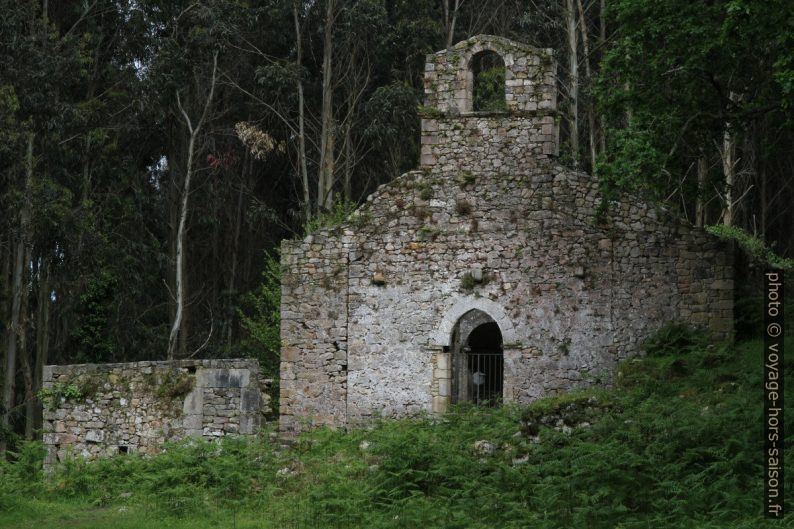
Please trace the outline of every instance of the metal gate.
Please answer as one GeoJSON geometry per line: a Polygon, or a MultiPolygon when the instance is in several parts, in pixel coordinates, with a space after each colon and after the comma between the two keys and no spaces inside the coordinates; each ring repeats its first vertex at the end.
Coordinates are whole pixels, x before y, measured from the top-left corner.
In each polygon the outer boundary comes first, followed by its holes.
{"type": "Polygon", "coordinates": [[[500,405],[502,401],[503,387],[504,358],[502,351],[485,351],[479,350],[475,352],[463,352],[457,355],[456,362],[457,374],[454,378],[455,389],[453,393],[457,398],[457,402],[468,402],[491,407],[500,405]]]}

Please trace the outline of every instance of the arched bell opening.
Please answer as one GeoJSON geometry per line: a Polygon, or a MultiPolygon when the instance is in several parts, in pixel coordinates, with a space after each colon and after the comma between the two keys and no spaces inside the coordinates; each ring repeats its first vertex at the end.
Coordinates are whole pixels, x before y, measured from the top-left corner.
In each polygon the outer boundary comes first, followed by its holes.
{"type": "Polygon", "coordinates": [[[505,63],[501,56],[494,51],[484,50],[474,55],[471,60],[469,77],[472,81],[472,110],[477,111],[500,112],[507,110],[506,97],[506,90],[505,63]]]}

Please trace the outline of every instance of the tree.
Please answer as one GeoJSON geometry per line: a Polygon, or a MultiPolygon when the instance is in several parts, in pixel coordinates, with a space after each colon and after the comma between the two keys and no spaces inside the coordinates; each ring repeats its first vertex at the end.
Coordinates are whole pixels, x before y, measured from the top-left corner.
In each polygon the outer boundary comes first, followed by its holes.
{"type": "Polygon", "coordinates": [[[218,51],[213,52],[211,76],[208,85],[208,92],[204,101],[204,105],[199,118],[194,122],[183,107],[178,90],[176,92],[176,102],[189,133],[187,156],[185,163],[185,174],[181,192],[181,203],[179,217],[179,224],[176,241],[175,284],[176,288],[176,312],[169,336],[168,357],[172,361],[175,357],[178,335],[180,329],[185,301],[184,272],[185,263],[184,257],[185,228],[187,217],[191,180],[194,171],[193,167],[197,140],[208,115],[215,89],[218,58],[218,51]]]}
{"type": "MultiPolygon", "coordinates": [[[[776,13],[790,13],[791,2],[781,0],[765,6],[750,2],[728,0],[696,5],[682,1],[665,2],[616,0],[610,7],[610,22],[617,30],[605,56],[598,81],[600,105],[610,120],[610,145],[601,173],[610,186],[644,188],[658,199],[677,204],[697,224],[719,221],[753,229],[752,203],[767,203],[768,178],[774,178],[789,197],[791,190],[779,161],[792,159],[791,134],[785,124],[791,122],[790,98],[784,81],[790,70],[792,51],[784,46],[790,31],[776,20],[776,13]],[[628,108],[632,121],[624,120],[628,108]],[[764,185],[755,184],[763,174],[764,185]]],[[[780,218],[771,227],[766,219],[761,231],[782,236],[780,218]]],[[[790,208],[783,206],[782,215],[790,218],[790,208]]]]}

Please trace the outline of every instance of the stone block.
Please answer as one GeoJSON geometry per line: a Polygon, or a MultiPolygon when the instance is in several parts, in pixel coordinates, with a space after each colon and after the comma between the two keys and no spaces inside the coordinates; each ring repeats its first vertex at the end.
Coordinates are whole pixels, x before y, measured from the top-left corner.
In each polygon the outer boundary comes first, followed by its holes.
{"type": "Polygon", "coordinates": [[[187,435],[200,435],[203,423],[203,415],[199,414],[195,414],[191,415],[183,415],[183,427],[187,435]]]}
{"type": "Polygon", "coordinates": [[[437,353],[437,369],[441,371],[442,370],[450,370],[450,353],[437,353]]]}
{"type": "Polygon", "coordinates": [[[195,387],[185,398],[183,402],[183,415],[200,415],[202,412],[204,404],[203,391],[201,387],[195,387]]]}
{"type": "Polygon", "coordinates": [[[234,369],[229,369],[229,387],[234,388],[240,388],[248,386],[250,382],[250,373],[249,369],[236,369],[232,368],[234,369]]]}
{"type": "Polygon", "coordinates": [[[447,412],[449,407],[450,401],[449,397],[445,396],[434,396],[432,403],[432,412],[436,414],[442,414],[447,412]]]}
{"type": "Polygon", "coordinates": [[[243,388],[241,392],[240,409],[243,413],[255,413],[259,411],[260,405],[260,393],[259,389],[254,387],[255,388],[243,388]]]}
{"type": "Polygon", "coordinates": [[[213,368],[215,369],[203,369],[197,372],[197,386],[209,388],[226,388],[230,387],[230,374],[228,369],[213,368]]]}
{"type": "Polygon", "coordinates": [[[715,290],[733,290],[733,280],[727,279],[723,280],[717,280],[712,282],[711,288],[715,290]]]}
{"type": "Polygon", "coordinates": [[[251,435],[256,433],[259,427],[259,422],[256,416],[252,415],[242,415],[240,418],[239,429],[239,433],[245,435],[251,435]]]}
{"type": "Polygon", "coordinates": [[[89,430],[85,436],[85,441],[92,443],[100,443],[104,441],[105,435],[104,431],[100,430],[89,430]]]}
{"type": "Polygon", "coordinates": [[[427,153],[423,152],[421,155],[421,160],[420,162],[422,166],[431,166],[436,165],[437,161],[436,156],[428,151],[427,153]]]}

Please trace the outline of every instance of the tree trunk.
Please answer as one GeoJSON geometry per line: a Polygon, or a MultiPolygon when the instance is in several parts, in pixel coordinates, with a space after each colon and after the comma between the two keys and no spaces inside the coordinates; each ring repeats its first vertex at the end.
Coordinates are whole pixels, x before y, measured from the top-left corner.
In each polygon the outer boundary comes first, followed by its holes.
{"type": "Polygon", "coordinates": [[[453,44],[455,28],[458,14],[461,3],[461,0],[454,0],[454,5],[451,14],[449,8],[449,0],[442,0],[444,9],[446,37],[446,47],[447,49],[451,48],[453,44]]]}
{"type": "MultiPolygon", "coordinates": [[[[19,350],[18,355],[21,361],[22,370],[24,385],[24,402],[26,411],[25,420],[25,438],[31,440],[33,437],[33,414],[34,408],[33,371],[31,367],[28,351],[27,331],[28,323],[29,287],[23,288],[21,310],[21,331],[19,337],[19,350]]],[[[25,262],[27,266],[31,262],[31,254],[29,246],[25,253],[25,262]]]]}
{"type": "MultiPolygon", "coordinates": [[[[308,223],[312,217],[312,207],[306,155],[304,95],[302,80],[299,74],[296,80],[296,85],[298,96],[298,147],[299,167],[303,193],[303,200],[304,222],[308,223]]],[[[298,12],[299,0],[293,0],[293,15],[295,31],[296,45],[296,63],[300,73],[302,62],[302,34],[300,25],[298,12]]]]}
{"type": "Polygon", "coordinates": [[[243,196],[246,183],[246,170],[249,165],[248,160],[248,153],[246,152],[242,167],[242,172],[239,190],[237,200],[235,220],[234,235],[232,242],[231,257],[230,274],[228,286],[228,306],[227,335],[226,339],[228,348],[231,348],[232,344],[234,313],[234,309],[233,305],[238,256],[239,242],[242,222],[243,202],[243,196]]]}
{"type": "Polygon", "coordinates": [[[705,155],[701,155],[698,159],[697,164],[697,186],[695,220],[695,225],[698,227],[703,227],[705,220],[705,212],[704,201],[705,185],[708,167],[705,155]]]}
{"type": "MultiPolygon", "coordinates": [[[[731,227],[734,223],[734,195],[736,160],[736,139],[731,122],[726,122],[723,134],[723,141],[721,154],[725,187],[723,217],[723,224],[731,227]]],[[[731,101],[736,102],[740,99],[737,93],[730,92],[729,97],[731,101]]]]}
{"type": "MultiPolygon", "coordinates": [[[[11,226],[7,224],[8,231],[4,234],[7,238],[0,243],[0,250],[2,250],[2,269],[0,269],[0,321],[5,322],[9,321],[11,282],[11,276],[13,252],[13,240],[11,226]]],[[[0,340],[0,349],[2,361],[5,362],[6,354],[7,340],[4,334],[0,340]]]]}
{"type": "MultiPolygon", "coordinates": [[[[606,0],[600,0],[599,21],[599,46],[600,50],[606,50],[606,18],[605,14],[606,8],[606,0]]],[[[601,153],[606,153],[606,119],[603,114],[599,114],[599,144],[601,153]]]]}
{"type": "MultiPolygon", "coordinates": [[[[20,338],[24,332],[21,315],[24,288],[23,277],[25,266],[25,257],[28,252],[28,235],[30,220],[30,204],[34,164],[33,153],[35,134],[31,131],[28,135],[26,157],[24,195],[19,217],[19,232],[15,252],[12,286],[12,307],[7,334],[7,341],[4,376],[1,425],[4,429],[8,429],[10,425],[10,412],[14,405],[15,380],[17,365],[17,349],[20,338]]],[[[6,442],[0,439],[0,451],[4,451],[6,447],[6,442]]]]}
{"type": "Polygon", "coordinates": [[[731,131],[726,127],[723,136],[722,163],[725,186],[723,220],[723,224],[730,227],[733,223],[733,189],[735,177],[735,164],[734,160],[735,152],[735,144],[731,131]]]}
{"type": "MultiPolygon", "coordinates": [[[[588,85],[591,89],[590,92],[592,95],[592,75],[590,63],[590,54],[588,34],[584,8],[581,0],[577,0],[577,5],[579,13],[580,24],[579,25],[582,39],[586,77],[588,85]]],[[[591,95],[588,99],[587,104],[588,133],[591,168],[591,173],[595,171],[597,157],[596,134],[596,130],[595,103],[591,95]]]]}
{"type": "Polygon", "coordinates": [[[567,38],[569,57],[568,115],[570,142],[573,160],[575,166],[579,166],[579,137],[578,114],[579,85],[578,74],[578,38],[576,16],[576,9],[574,5],[574,0],[566,0],[566,6],[565,11],[567,38]]]}
{"type": "Polygon", "coordinates": [[[41,414],[41,404],[38,399],[38,392],[42,389],[43,367],[48,363],[49,342],[50,298],[50,258],[44,257],[39,270],[39,284],[36,331],[36,353],[33,377],[33,393],[35,398],[33,402],[33,429],[41,428],[42,419],[41,414]]]}
{"type": "Polygon", "coordinates": [[[181,330],[182,350],[184,354],[187,338],[184,334],[183,318],[185,294],[184,279],[184,244],[191,180],[193,173],[195,146],[201,128],[206,119],[211,102],[213,98],[216,81],[218,51],[213,54],[213,64],[209,90],[201,115],[194,128],[190,118],[182,105],[178,90],[176,94],[177,104],[190,134],[188,142],[188,150],[184,182],[182,190],[181,203],[176,243],[175,283],[176,297],[176,311],[169,337],[168,352],[167,356],[169,360],[174,360],[179,336],[181,330]]]}
{"type": "Polygon", "coordinates": [[[353,162],[352,131],[352,127],[349,123],[345,129],[344,147],[345,151],[344,194],[345,201],[348,203],[352,202],[352,184],[353,162]]]}
{"type": "Polygon", "coordinates": [[[765,241],[766,239],[768,216],[767,186],[767,174],[765,169],[763,169],[759,172],[760,186],[760,190],[761,228],[760,238],[765,241]]]}
{"type": "Polygon", "coordinates": [[[334,9],[334,0],[327,0],[323,52],[322,106],[321,115],[320,162],[318,184],[318,195],[317,202],[318,212],[322,210],[329,211],[333,208],[334,160],[334,146],[335,134],[333,120],[333,74],[332,65],[333,43],[334,9]]]}

